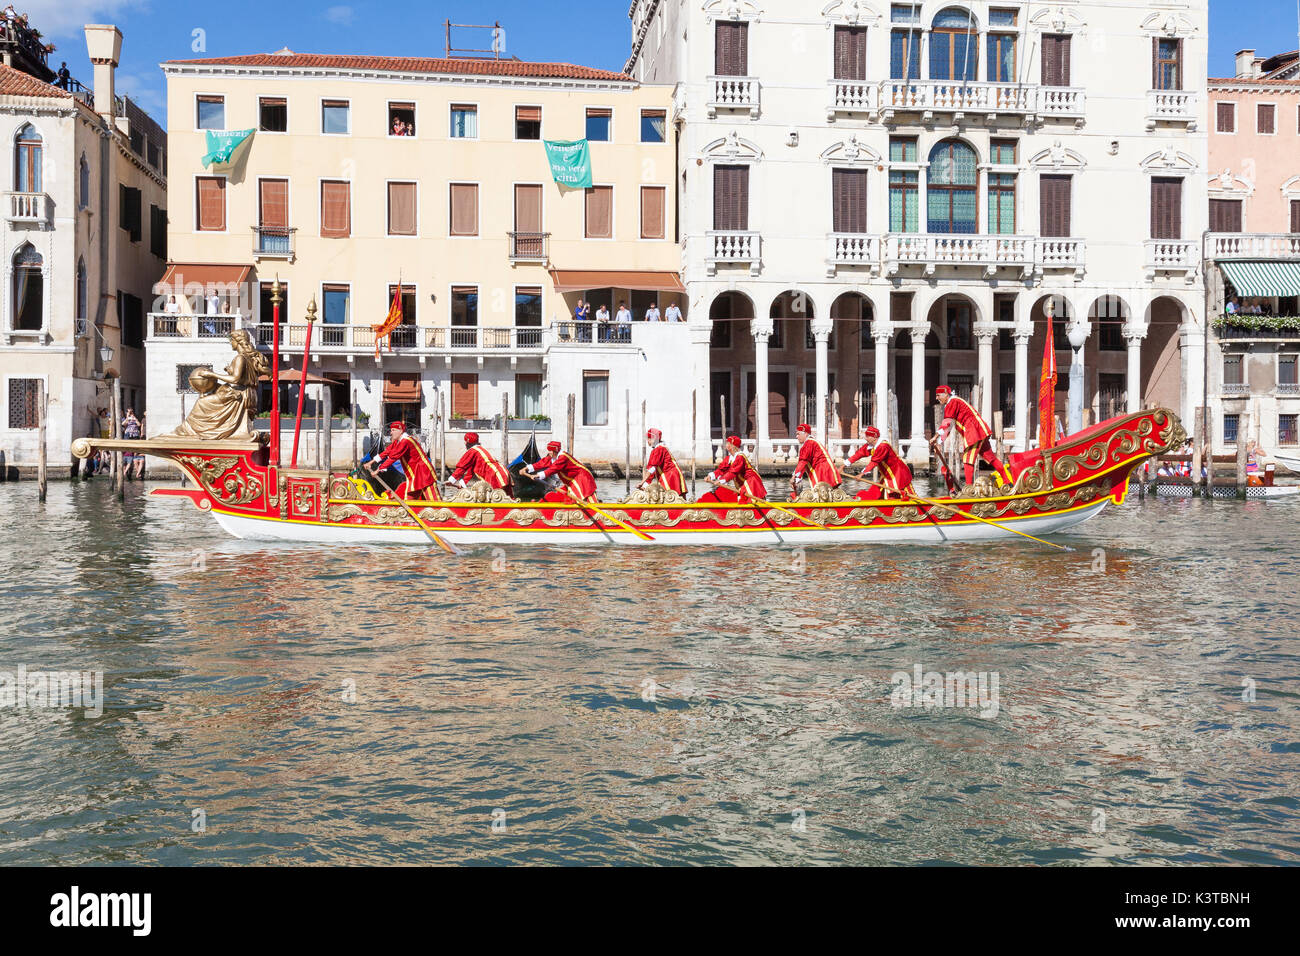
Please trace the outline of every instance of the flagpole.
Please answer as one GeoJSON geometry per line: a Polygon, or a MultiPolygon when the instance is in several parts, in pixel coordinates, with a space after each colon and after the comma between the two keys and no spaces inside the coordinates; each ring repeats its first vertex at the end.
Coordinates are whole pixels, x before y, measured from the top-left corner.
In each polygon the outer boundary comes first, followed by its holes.
{"type": "Polygon", "coordinates": [[[277,469],[281,463],[281,450],[279,388],[280,348],[280,320],[282,296],[278,273],[273,281],[271,300],[273,307],[272,358],[271,380],[272,388],[270,416],[270,460],[277,469]]]}
{"type": "Polygon", "coordinates": [[[312,331],[316,316],[317,307],[313,296],[307,308],[308,323],[296,415],[290,468],[297,468],[297,457],[305,391],[307,383],[307,379],[312,331]]]}

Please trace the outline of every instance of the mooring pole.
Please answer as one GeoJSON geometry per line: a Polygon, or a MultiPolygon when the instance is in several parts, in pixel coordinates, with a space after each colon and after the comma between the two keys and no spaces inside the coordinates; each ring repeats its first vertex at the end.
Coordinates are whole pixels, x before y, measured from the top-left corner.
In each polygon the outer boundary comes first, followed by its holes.
{"type": "Polygon", "coordinates": [[[692,440],[691,485],[692,496],[696,497],[696,478],[698,455],[697,405],[698,389],[692,389],[692,425],[691,436],[692,440]]]}
{"type": "Polygon", "coordinates": [[[509,426],[508,422],[509,410],[509,397],[508,393],[503,393],[502,398],[501,451],[501,461],[503,465],[508,465],[509,461],[508,443],[509,439],[509,426]]]}
{"type": "Polygon", "coordinates": [[[575,419],[576,399],[574,394],[570,393],[567,398],[567,438],[566,449],[571,455],[575,454],[574,450],[575,430],[575,419]]]}
{"type": "Polygon", "coordinates": [[[357,427],[357,392],[354,386],[351,395],[351,425],[352,455],[353,469],[359,468],[358,430],[357,427]]]}
{"type": "MultiPolygon", "coordinates": [[[[112,398],[113,414],[112,426],[110,433],[116,441],[121,439],[121,409],[122,405],[121,392],[121,377],[114,377],[112,398]]],[[[124,499],[125,492],[124,477],[124,457],[122,451],[113,451],[114,469],[114,488],[118,499],[124,499]]]]}
{"type": "Polygon", "coordinates": [[[625,390],[625,483],[626,493],[630,495],[631,488],[630,469],[631,465],[630,450],[630,390],[625,390]]]}
{"type": "Polygon", "coordinates": [[[44,380],[38,380],[37,410],[38,418],[38,469],[37,473],[38,499],[39,503],[45,503],[47,496],[47,422],[48,400],[44,380]]]}

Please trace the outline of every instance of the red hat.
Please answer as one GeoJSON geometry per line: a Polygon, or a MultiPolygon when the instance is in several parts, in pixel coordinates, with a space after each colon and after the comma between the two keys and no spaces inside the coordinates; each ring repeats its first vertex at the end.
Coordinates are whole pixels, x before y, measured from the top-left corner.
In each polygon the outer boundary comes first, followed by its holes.
{"type": "Polygon", "coordinates": [[[936,397],[941,393],[952,394],[953,391],[951,387],[945,384],[937,386],[935,390],[936,397]]]}
{"type": "Polygon", "coordinates": [[[548,452],[556,452],[560,450],[562,446],[559,441],[551,441],[546,445],[548,452]]]}
{"type": "Polygon", "coordinates": [[[464,441],[467,446],[478,444],[479,440],[479,436],[474,432],[467,432],[464,436],[464,441]]]}
{"type": "Polygon", "coordinates": [[[739,436],[731,435],[726,438],[726,444],[732,444],[738,447],[742,446],[741,445],[741,440],[739,436]]]}
{"type": "Polygon", "coordinates": [[[647,438],[658,441],[662,440],[662,431],[656,428],[650,428],[647,432],[647,438]]]}
{"type": "Polygon", "coordinates": [[[862,431],[865,438],[879,438],[881,433],[877,427],[873,426],[868,426],[862,431]]]}
{"type": "Polygon", "coordinates": [[[806,433],[811,435],[813,430],[811,426],[805,423],[802,423],[797,426],[796,433],[806,433]]]}
{"type": "Polygon", "coordinates": [[[405,430],[405,423],[401,421],[394,421],[389,424],[389,429],[405,430]]]}

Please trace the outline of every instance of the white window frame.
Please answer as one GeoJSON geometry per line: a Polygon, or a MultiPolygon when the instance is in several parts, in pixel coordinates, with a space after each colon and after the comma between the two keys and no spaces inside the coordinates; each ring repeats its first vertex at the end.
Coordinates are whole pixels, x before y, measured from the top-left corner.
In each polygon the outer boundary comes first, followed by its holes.
{"type": "Polygon", "coordinates": [[[0,398],[2,405],[0,423],[0,431],[10,434],[23,434],[34,433],[38,431],[38,427],[28,428],[10,428],[9,423],[9,406],[8,402],[10,391],[9,387],[11,380],[17,379],[28,380],[39,380],[43,382],[43,390],[48,402],[50,396],[49,387],[49,376],[47,372],[38,374],[8,374],[4,375],[3,394],[0,398]]]}
{"type": "MultiPolygon", "coordinates": [[[[637,231],[638,241],[645,242],[670,242],[670,231],[668,227],[667,218],[669,209],[668,202],[670,188],[668,184],[654,183],[640,183],[638,194],[638,216],[637,231]],[[663,237],[657,238],[644,237],[640,235],[644,197],[645,189],[662,189],[664,201],[663,206],[663,237]]],[[[584,232],[585,230],[585,214],[584,216],[584,232]]]]}
{"type": "Polygon", "coordinates": [[[192,235],[224,235],[230,232],[230,208],[229,177],[223,173],[216,173],[205,170],[204,171],[193,174],[193,188],[192,192],[195,202],[192,210],[194,217],[192,235]],[[212,179],[218,178],[226,181],[224,192],[225,200],[225,230],[207,230],[199,228],[199,216],[197,183],[199,179],[212,179]]]}
{"type": "Polygon", "coordinates": [[[287,95],[283,96],[270,96],[259,93],[257,99],[257,120],[255,128],[257,136],[272,135],[289,135],[290,130],[289,103],[289,98],[287,95]],[[264,99],[283,99],[285,102],[285,130],[281,131],[261,130],[261,101],[264,99]]]}
{"type": "Polygon", "coordinates": [[[598,143],[607,143],[611,144],[616,141],[615,132],[615,108],[611,106],[603,104],[586,104],[583,108],[584,130],[582,130],[586,139],[586,123],[588,110],[605,110],[609,111],[609,138],[606,140],[589,140],[589,142],[598,143]]]}
{"type": "Polygon", "coordinates": [[[546,112],[543,103],[514,103],[512,114],[512,142],[540,142],[545,140],[545,122],[546,112]],[[523,108],[535,108],[542,112],[542,118],[539,124],[539,134],[536,140],[530,139],[519,139],[518,134],[518,109],[523,108]]]}
{"type": "Polygon", "coordinates": [[[420,184],[418,180],[404,179],[385,179],[384,183],[385,187],[385,238],[406,240],[420,238],[420,184]],[[416,214],[415,233],[411,235],[395,234],[389,232],[391,212],[389,205],[389,188],[390,184],[413,184],[416,190],[415,216],[416,214]]]}
{"type": "Polygon", "coordinates": [[[313,239],[336,238],[323,236],[323,184],[327,182],[338,183],[347,183],[349,187],[349,235],[345,238],[352,239],[356,237],[355,222],[353,204],[355,196],[351,188],[353,180],[335,177],[321,178],[317,179],[317,187],[315,201],[317,216],[317,227],[313,239]]]}
{"type": "Polygon", "coordinates": [[[453,142],[462,140],[469,141],[479,141],[481,134],[481,128],[479,124],[481,119],[480,103],[463,100],[457,100],[448,102],[446,140],[453,142]],[[475,136],[451,136],[451,115],[456,106],[473,107],[476,118],[475,127],[477,131],[475,136]]]}
{"type": "Polygon", "coordinates": [[[227,110],[228,104],[226,94],[217,92],[195,92],[193,103],[193,118],[195,131],[216,130],[226,130],[230,128],[228,123],[227,110]],[[206,99],[220,99],[222,103],[222,113],[223,125],[219,127],[204,127],[199,125],[199,100],[206,99]]]}
{"type": "MultiPolygon", "coordinates": [[[[617,193],[616,184],[611,182],[592,182],[592,189],[608,187],[611,191],[611,208],[610,219],[611,235],[607,237],[591,237],[587,235],[587,228],[585,198],[586,189],[584,192],[583,242],[612,242],[617,240],[618,231],[617,226],[617,193]]],[[[639,236],[639,222],[637,232],[639,236]]]]}
{"type": "Polygon", "coordinates": [[[409,139],[414,140],[418,137],[416,135],[406,136],[396,136],[392,131],[388,115],[392,110],[393,103],[410,103],[412,108],[413,120],[418,120],[418,102],[413,100],[386,100],[385,120],[386,124],[385,131],[386,138],[397,139],[409,139]]]}
{"type": "Polygon", "coordinates": [[[318,107],[319,135],[336,137],[351,136],[353,131],[351,111],[351,99],[346,97],[332,96],[320,96],[318,100],[318,107]],[[348,128],[346,133],[327,133],[324,128],[324,115],[323,111],[327,102],[338,103],[343,103],[347,104],[348,128]]]}
{"type": "Polygon", "coordinates": [[[1259,136],[1274,136],[1278,135],[1279,116],[1278,106],[1276,101],[1264,101],[1255,103],[1255,124],[1256,128],[1255,133],[1259,136]],[[1259,128],[1259,109],[1264,106],[1268,106],[1272,108],[1273,114],[1273,133],[1268,133],[1262,132],[1259,128]]]}
{"type": "Polygon", "coordinates": [[[447,196],[448,200],[447,213],[447,238],[451,240],[476,240],[482,237],[482,183],[478,181],[450,180],[447,183],[447,196]],[[452,211],[451,188],[457,185],[473,185],[476,189],[476,209],[475,232],[469,235],[454,234],[451,229],[452,221],[452,211]]]}
{"type": "Polygon", "coordinates": [[[1239,127],[1239,115],[1238,102],[1235,100],[1214,100],[1214,131],[1216,135],[1236,135],[1239,127]],[[1218,128],[1218,107],[1221,105],[1228,105],[1232,107],[1232,120],[1233,126],[1232,130],[1222,130],[1218,128]]]}

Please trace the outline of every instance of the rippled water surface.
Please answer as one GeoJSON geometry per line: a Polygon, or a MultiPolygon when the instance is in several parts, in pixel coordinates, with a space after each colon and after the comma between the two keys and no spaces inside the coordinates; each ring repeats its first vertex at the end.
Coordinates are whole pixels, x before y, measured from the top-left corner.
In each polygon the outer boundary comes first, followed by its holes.
{"type": "Polygon", "coordinates": [[[186,503],[146,499],[136,485],[120,504],[104,484],[54,484],[43,508],[32,484],[0,486],[0,670],[103,670],[104,713],[0,708],[0,863],[381,863],[466,862],[599,863],[1295,863],[1300,861],[1300,668],[1296,555],[1300,502],[1132,502],[1056,539],[1077,549],[1063,554],[1023,540],[965,546],[715,550],[482,549],[449,561],[433,550],[272,546],[234,541],[186,503]],[[891,707],[892,674],[922,670],[986,672],[999,678],[996,717],[968,708],[914,709],[891,707]],[[206,815],[206,831],[193,832],[194,810],[206,815]]]}

